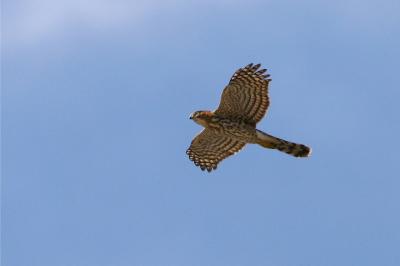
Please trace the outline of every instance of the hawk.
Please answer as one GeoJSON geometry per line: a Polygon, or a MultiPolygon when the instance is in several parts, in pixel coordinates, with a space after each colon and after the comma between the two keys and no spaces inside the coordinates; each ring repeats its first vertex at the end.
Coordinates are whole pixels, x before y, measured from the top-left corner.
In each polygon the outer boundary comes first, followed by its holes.
{"type": "Polygon", "coordinates": [[[269,105],[268,88],[270,80],[270,74],[265,74],[266,69],[260,69],[260,64],[250,64],[236,71],[223,91],[219,107],[214,111],[196,111],[189,117],[204,128],[192,141],[190,146],[186,152],[190,159],[197,166],[209,172],[216,169],[219,163],[226,158],[238,152],[248,143],[257,144],[270,149],[276,149],[296,157],[308,157],[311,153],[311,148],[302,144],[298,144],[281,139],[268,134],[256,129],[256,125],[265,115],[269,105]]]}

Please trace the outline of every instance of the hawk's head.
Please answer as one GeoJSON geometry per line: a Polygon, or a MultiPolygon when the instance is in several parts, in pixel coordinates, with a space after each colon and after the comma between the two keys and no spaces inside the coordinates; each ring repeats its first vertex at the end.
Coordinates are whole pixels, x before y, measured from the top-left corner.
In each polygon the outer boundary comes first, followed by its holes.
{"type": "Polygon", "coordinates": [[[209,111],[196,111],[190,115],[190,119],[194,120],[197,123],[205,127],[206,127],[208,123],[213,116],[213,112],[209,111]]]}

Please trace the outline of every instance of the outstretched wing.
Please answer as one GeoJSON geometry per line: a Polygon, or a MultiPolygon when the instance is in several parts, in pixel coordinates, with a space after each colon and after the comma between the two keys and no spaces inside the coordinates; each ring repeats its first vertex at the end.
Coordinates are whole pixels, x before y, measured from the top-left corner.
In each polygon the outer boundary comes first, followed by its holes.
{"type": "Polygon", "coordinates": [[[216,134],[210,130],[205,129],[195,137],[192,142],[190,146],[186,152],[189,156],[190,160],[194,162],[196,166],[198,166],[203,170],[211,171],[216,169],[219,162],[231,155],[241,150],[246,143],[237,141],[221,135],[216,134]]]}
{"type": "Polygon", "coordinates": [[[262,69],[258,70],[261,64],[254,65],[250,64],[236,71],[222,93],[221,100],[219,107],[215,110],[215,114],[230,117],[240,118],[243,119],[249,123],[255,124],[261,120],[265,114],[269,105],[268,90],[268,85],[271,80],[268,74],[264,74],[267,69],[262,69]]]}

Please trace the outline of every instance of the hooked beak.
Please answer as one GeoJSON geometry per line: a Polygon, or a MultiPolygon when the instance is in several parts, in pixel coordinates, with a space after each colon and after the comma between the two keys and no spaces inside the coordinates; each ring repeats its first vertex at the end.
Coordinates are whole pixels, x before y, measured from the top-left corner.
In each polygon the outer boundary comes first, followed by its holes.
{"type": "Polygon", "coordinates": [[[191,114],[190,115],[189,119],[193,119],[193,113],[191,114]]]}

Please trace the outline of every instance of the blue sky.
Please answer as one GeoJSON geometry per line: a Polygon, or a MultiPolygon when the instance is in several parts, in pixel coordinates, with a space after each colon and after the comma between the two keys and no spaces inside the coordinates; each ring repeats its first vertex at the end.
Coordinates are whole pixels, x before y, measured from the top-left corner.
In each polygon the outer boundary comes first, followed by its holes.
{"type": "Polygon", "coordinates": [[[2,7],[2,266],[23,266],[228,265],[322,266],[327,265],[400,265],[400,219],[399,136],[400,2],[395,0],[371,1],[274,1],[96,1],[4,0],[2,7]],[[192,111],[216,108],[222,90],[235,70],[251,62],[262,63],[273,77],[270,86],[271,105],[267,116],[259,125],[260,129],[282,138],[310,145],[314,151],[309,159],[296,159],[282,153],[250,145],[237,155],[222,162],[217,171],[210,174],[201,171],[188,160],[185,150],[201,128],[187,118],[192,111]]]}

